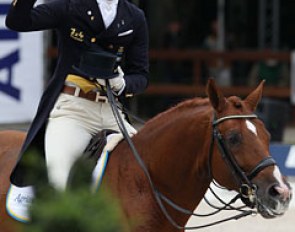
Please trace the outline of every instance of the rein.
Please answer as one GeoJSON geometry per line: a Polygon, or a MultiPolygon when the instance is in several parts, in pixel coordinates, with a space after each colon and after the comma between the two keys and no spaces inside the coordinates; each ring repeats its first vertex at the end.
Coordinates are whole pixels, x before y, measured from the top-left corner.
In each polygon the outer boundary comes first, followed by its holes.
{"type": "MultiPolygon", "coordinates": [[[[239,194],[235,197],[228,203],[226,203],[218,197],[210,187],[209,188],[214,195],[220,202],[225,205],[222,207],[218,207],[208,203],[208,201],[205,197],[205,201],[213,208],[217,210],[213,213],[203,214],[197,214],[178,205],[168,198],[161,193],[156,187],[153,182],[149,172],[145,164],[141,158],[130,137],[126,129],[122,119],[118,110],[118,108],[108,81],[106,79],[107,95],[112,111],[115,118],[118,124],[119,128],[130,148],[136,160],[142,169],[150,185],[151,189],[156,201],[162,212],[171,225],[180,230],[190,230],[199,229],[219,224],[228,221],[232,220],[236,220],[254,213],[252,210],[241,210],[242,207],[238,208],[231,206],[241,195],[239,194]],[[233,216],[217,221],[203,225],[190,227],[185,227],[181,226],[172,218],[164,204],[164,202],[170,206],[177,211],[187,215],[194,216],[205,217],[217,214],[219,212],[222,210],[236,210],[241,212],[239,215],[233,216]]],[[[212,159],[213,154],[214,140],[217,139],[221,152],[225,157],[229,157],[229,153],[225,146],[222,138],[220,136],[219,140],[216,135],[219,134],[216,126],[220,123],[228,119],[245,118],[249,118],[249,115],[236,115],[232,116],[229,116],[215,120],[214,119],[213,126],[213,131],[211,143],[210,148],[210,156],[209,160],[212,159]]],[[[265,162],[263,161],[253,169],[251,176],[255,175],[264,168],[266,167],[265,162]]],[[[231,165],[235,167],[235,171],[242,173],[244,173],[239,167],[236,162],[230,160],[231,165]]],[[[258,117],[255,115],[250,115],[250,119],[251,118],[258,117]]],[[[249,196],[247,192],[245,196],[249,196]]],[[[209,169],[211,173],[211,168],[209,168],[209,169]]]]}

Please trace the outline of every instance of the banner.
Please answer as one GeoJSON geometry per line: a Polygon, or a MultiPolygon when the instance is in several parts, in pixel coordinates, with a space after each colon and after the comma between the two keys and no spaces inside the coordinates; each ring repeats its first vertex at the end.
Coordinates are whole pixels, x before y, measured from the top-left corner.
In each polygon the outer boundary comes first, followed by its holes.
{"type": "Polygon", "coordinates": [[[284,144],[280,144],[278,143],[276,144],[271,144],[270,147],[270,152],[272,156],[276,161],[283,175],[295,177],[295,145],[284,144]]]}
{"type": "Polygon", "coordinates": [[[10,6],[12,0],[0,0],[0,123],[13,123],[30,122],[33,118],[36,112],[37,106],[41,96],[43,89],[44,61],[43,36],[43,32],[30,32],[20,33],[12,31],[5,27],[5,18],[10,6]]]}

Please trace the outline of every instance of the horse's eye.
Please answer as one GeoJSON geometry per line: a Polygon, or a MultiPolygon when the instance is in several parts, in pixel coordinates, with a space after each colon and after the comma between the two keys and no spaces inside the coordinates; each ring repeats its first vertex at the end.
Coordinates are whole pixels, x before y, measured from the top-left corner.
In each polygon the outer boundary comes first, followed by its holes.
{"type": "Polygon", "coordinates": [[[241,134],[236,132],[233,132],[231,133],[226,136],[226,140],[229,146],[235,146],[240,144],[242,139],[242,138],[241,134]]]}

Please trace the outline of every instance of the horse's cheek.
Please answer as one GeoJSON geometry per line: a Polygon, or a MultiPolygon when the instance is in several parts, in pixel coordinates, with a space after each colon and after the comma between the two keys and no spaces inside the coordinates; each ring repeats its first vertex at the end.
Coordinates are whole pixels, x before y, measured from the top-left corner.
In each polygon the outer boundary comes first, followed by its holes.
{"type": "Polygon", "coordinates": [[[217,154],[214,157],[213,161],[212,159],[212,170],[213,178],[221,185],[229,189],[234,189],[237,187],[235,186],[234,186],[232,181],[229,181],[233,179],[233,178],[232,174],[230,170],[223,159],[222,159],[221,155],[217,154]]]}

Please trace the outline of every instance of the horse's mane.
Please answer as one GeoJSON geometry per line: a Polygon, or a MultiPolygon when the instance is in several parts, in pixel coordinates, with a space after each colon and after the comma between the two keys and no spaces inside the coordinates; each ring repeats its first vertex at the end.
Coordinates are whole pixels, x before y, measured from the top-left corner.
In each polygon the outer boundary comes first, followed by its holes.
{"type": "Polygon", "coordinates": [[[209,104],[209,99],[207,98],[203,98],[197,97],[195,98],[189,99],[181,102],[176,105],[171,107],[165,111],[160,113],[146,122],[145,127],[147,127],[155,123],[156,122],[161,124],[161,123],[165,122],[171,118],[171,115],[178,115],[194,111],[195,112],[205,109],[202,107],[207,107],[211,104],[209,104]]]}

